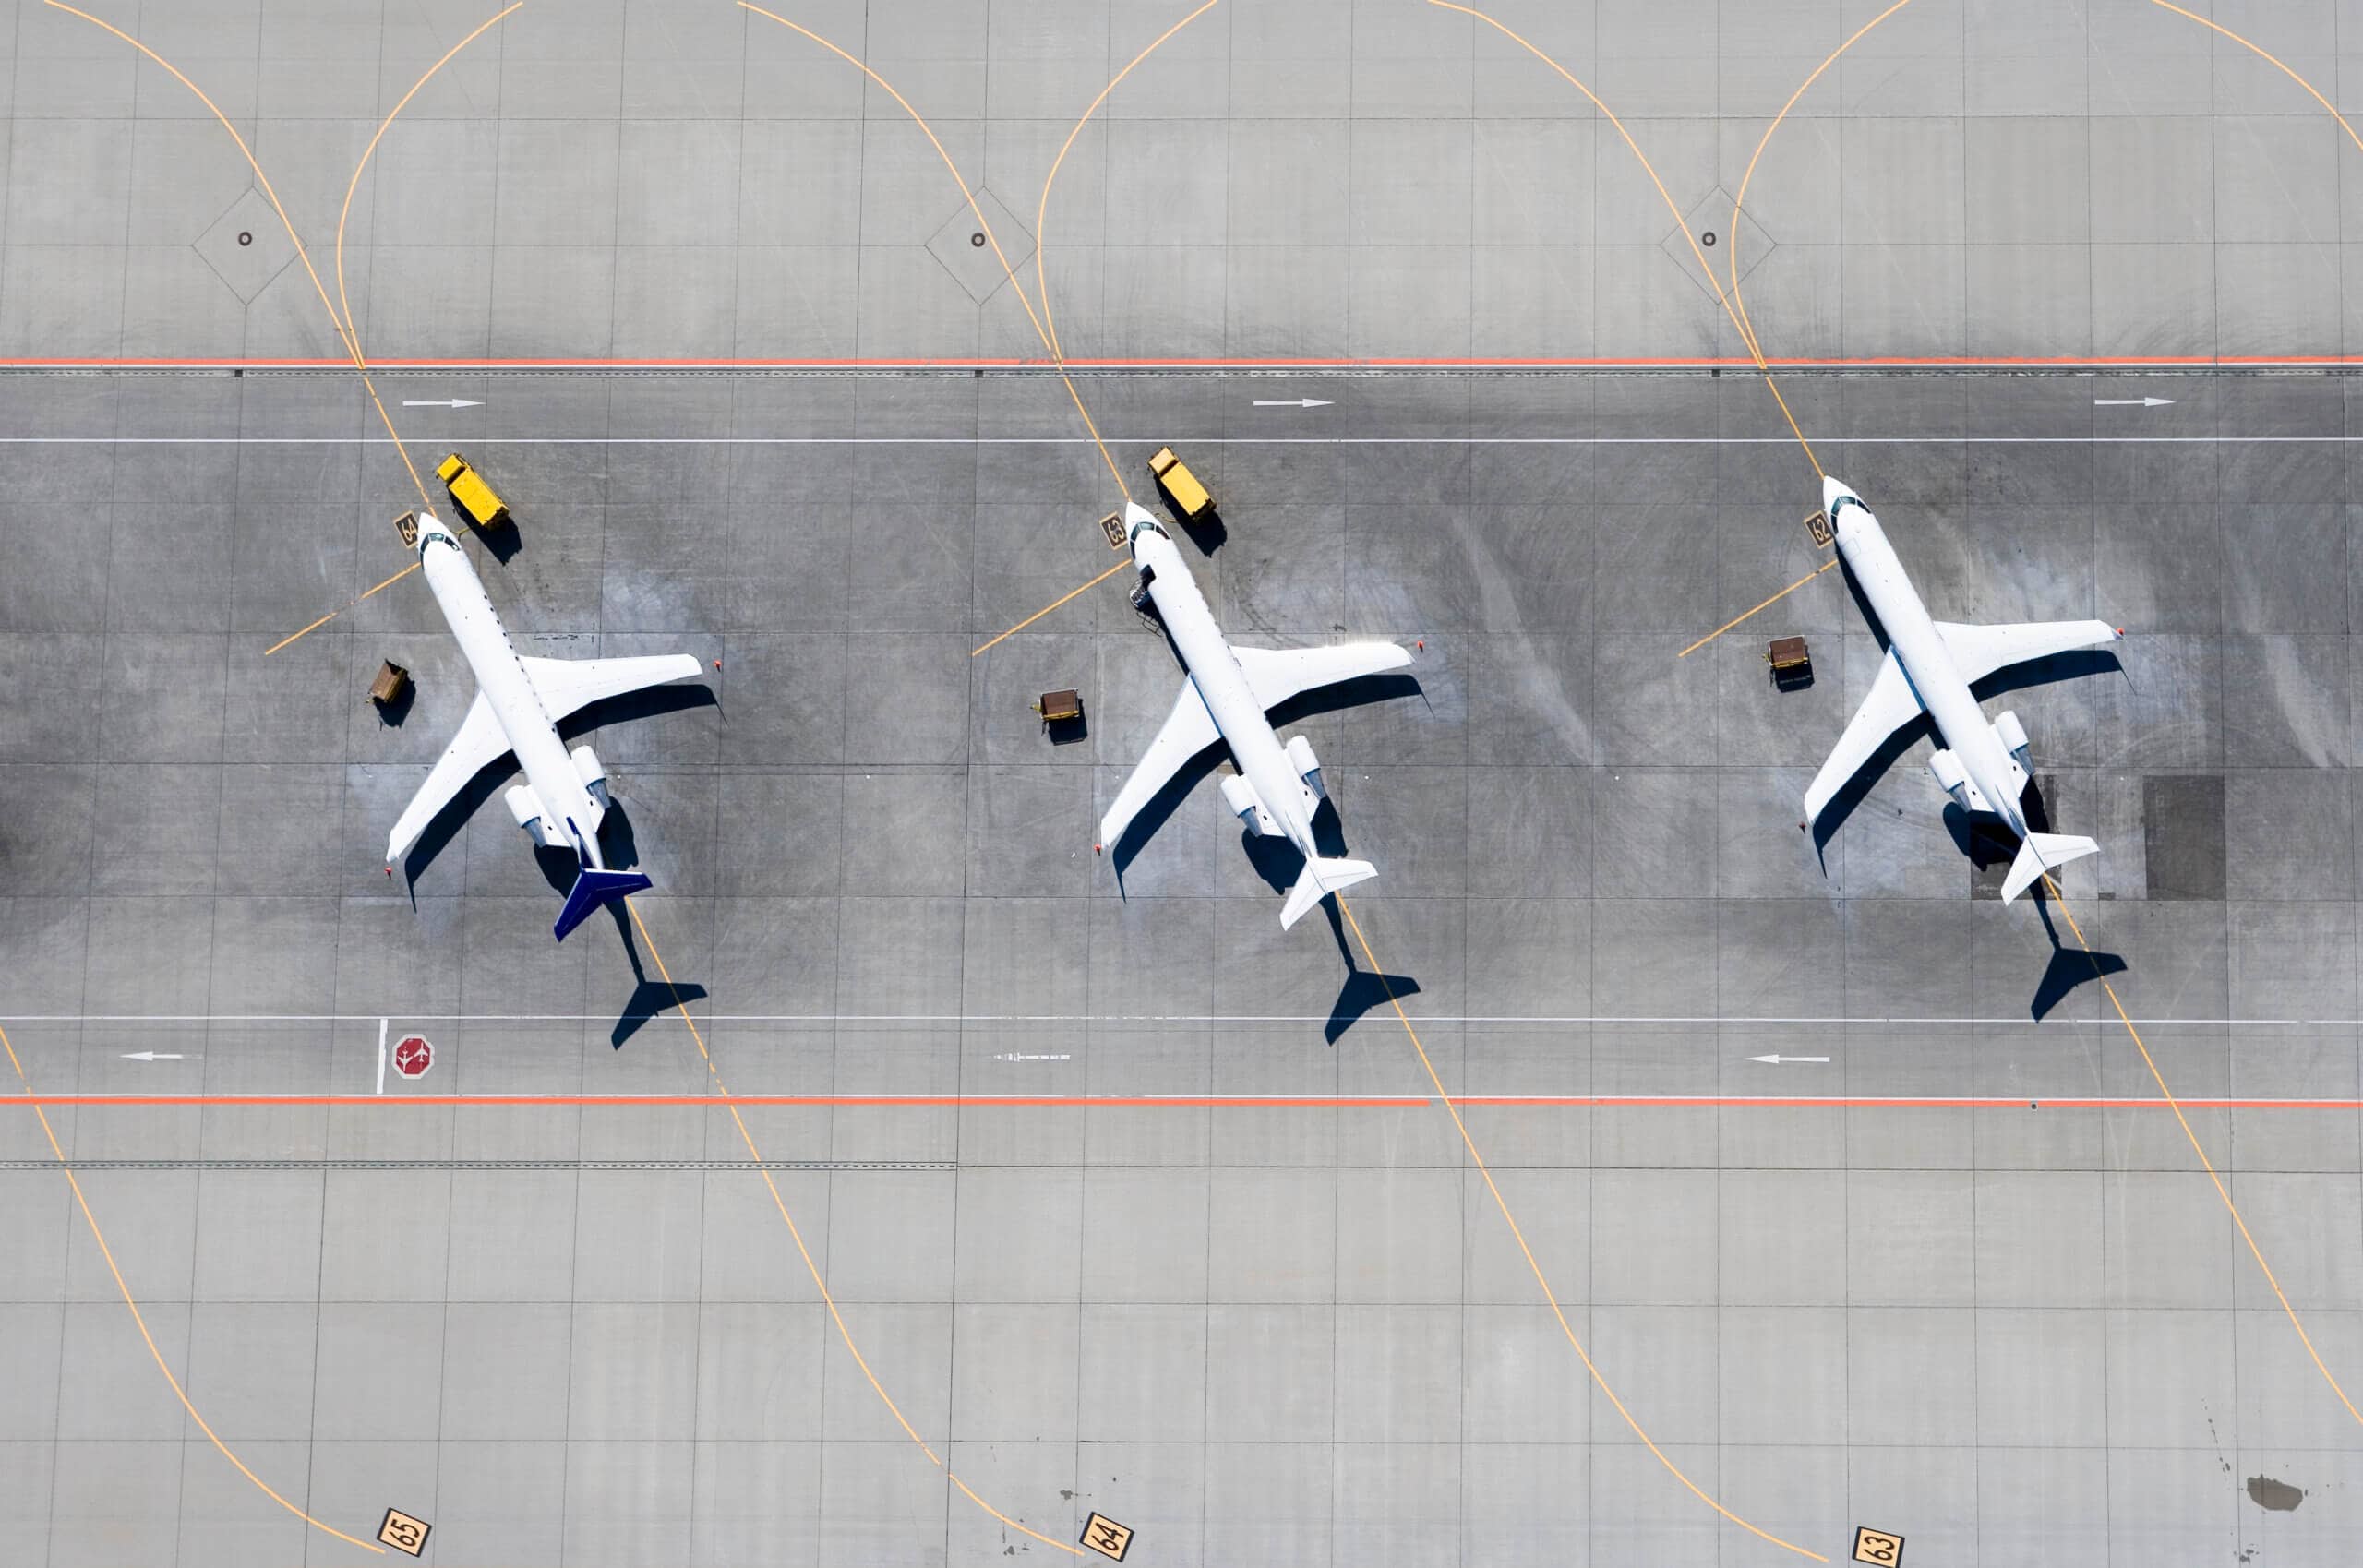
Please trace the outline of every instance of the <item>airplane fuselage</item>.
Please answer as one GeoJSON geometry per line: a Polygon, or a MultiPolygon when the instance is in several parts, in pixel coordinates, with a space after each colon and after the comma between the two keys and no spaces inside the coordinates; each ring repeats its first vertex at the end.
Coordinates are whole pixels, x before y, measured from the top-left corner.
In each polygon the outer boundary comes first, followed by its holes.
{"type": "Polygon", "coordinates": [[[2028,776],[2004,747],[1958,669],[1949,649],[1873,513],[1849,492],[1833,495],[1829,514],[1836,544],[1889,640],[1889,647],[1913,691],[1962,770],[1974,794],[1968,805],[1997,816],[2015,833],[2024,836],[2029,827],[2020,806],[2028,776]]]}
{"type": "Polygon", "coordinates": [[[1135,521],[1131,533],[1131,551],[1136,566],[1146,569],[1146,591],[1241,774],[1253,790],[1271,825],[1310,861],[1319,857],[1313,835],[1313,797],[1289,760],[1236,655],[1224,637],[1175,542],[1152,521],[1135,521]]]}
{"type": "Polygon", "coordinates": [[[418,552],[424,577],[542,809],[540,842],[550,846],[573,849],[585,867],[602,868],[596,835],[604,810],[589,793],[456,534],[430,512],[416,513],[418,552]]]}

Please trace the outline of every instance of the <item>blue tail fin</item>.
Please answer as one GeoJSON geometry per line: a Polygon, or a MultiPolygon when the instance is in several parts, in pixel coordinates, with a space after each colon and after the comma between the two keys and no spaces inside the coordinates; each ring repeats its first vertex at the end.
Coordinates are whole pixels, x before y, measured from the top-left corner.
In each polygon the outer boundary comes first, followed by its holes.
{"type": "Polygon", "coordinates": [[[653,886],[650,878],[641,873],[586,868],[582,869],[570,892],[552,932],[559,941],[606,903],[653,886]]]}

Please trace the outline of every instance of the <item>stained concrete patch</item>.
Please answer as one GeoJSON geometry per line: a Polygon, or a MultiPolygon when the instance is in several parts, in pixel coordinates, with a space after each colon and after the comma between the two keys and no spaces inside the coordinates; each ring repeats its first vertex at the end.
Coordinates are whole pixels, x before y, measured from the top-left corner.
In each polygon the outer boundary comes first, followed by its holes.
{"type": "Polygon", "coordinates": [[[2263,1476],[2249,1478],[2245,1486],[2250,1501],[2268,1511],[2285,1512],[2294,1511],[2305,1498],[2304,1490],[2287,1483],[2263,1476]]]}
{"type": "Polygon", "coordinates": [[[2222,900],[2226,896],[2225,792],[2222,775],[2151,775],[2143,778],[2142,810],[2147,895],[2152,900],[2222,900]]]}

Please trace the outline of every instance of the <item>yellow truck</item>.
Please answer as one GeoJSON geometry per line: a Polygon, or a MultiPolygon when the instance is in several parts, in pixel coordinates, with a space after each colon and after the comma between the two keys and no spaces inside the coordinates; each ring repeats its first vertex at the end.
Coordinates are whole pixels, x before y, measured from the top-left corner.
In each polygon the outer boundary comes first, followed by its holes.
{"type": "Polygon", "coordinates": [[[438,466],[438,478],[444,483],[454,504],[479,528],[489,529],[512,521],[506,504],[459,452],[448,455],[438,466]]]}
{"type": "Polygon", "coordinates": [[[1193,521],[1215,509],[1214,498],[1193,473],[1178,458],[1169,446],[1159,449],[1149,460],[1149,469],[1164,495],[1185,520],[1193,521]]]}

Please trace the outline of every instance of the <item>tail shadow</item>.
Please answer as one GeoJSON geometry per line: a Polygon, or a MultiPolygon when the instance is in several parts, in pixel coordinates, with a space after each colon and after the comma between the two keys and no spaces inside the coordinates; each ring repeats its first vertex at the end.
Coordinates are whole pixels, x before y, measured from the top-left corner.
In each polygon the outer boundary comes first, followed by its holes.
{"type": "Polygon", "coordinates": [[[610,1032],[611,1048],[620,1049],[651,1018],[707,996],[706,988],[699,985],[649,977],[637,951],[630,913],[621,899],[607,905],[638,983],[610,1032]]]}
{"type": "Polygon", "coordinates": [[[1333,1046],[1361,1019],[1374,1010],[1390,1006],[1421,991],[1416,976],[1362,971],[1357,964],[1354,948],[1349,944],[1335,897],[1325,900],[1322,906],[1348,970],[1323,1031],[1325,1042],[1333,1046]]]}
{"type": "Polygon", "coordinates": [[[2126,972],[2128,965],[2119,954],[2089,950],[2081,945],[2072,951],[2062,946],[2051,919],[2049,892],[2039,883],[2034,890],[2037,909],[2051,942],[2051,956],[2030,1005],[2031,1020],[2039,1023],[2081,985],[2109,976],[2126,972]]]}

